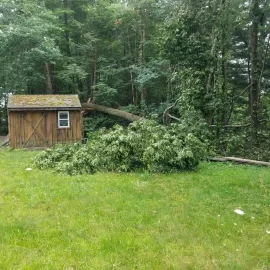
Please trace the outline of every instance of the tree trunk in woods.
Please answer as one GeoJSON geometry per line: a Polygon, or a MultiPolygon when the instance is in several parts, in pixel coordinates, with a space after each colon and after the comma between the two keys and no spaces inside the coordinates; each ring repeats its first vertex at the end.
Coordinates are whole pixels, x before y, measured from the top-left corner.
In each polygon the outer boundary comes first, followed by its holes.
{"type": "Polygon", "coordinates": [[[267,41],[265,50],[264,55],[262,62],[262,67],[260,72],[259,83],[258,81],[259,88],[259,92],[260,90],[259,96],[261,93],[261,85],[264,71],[265,67],[265,65],[269,49],[270,41],[270,33],[268,33],[267,41]]]}
{"type": "MultiPolygon", "coordinates": [[[[211,67],[207,78],[206,87],[206,93],[208,94],[213,93],[213,87],[215,79],[216,63],[213,63],[212,67],[211,67]]],[[[210,54],[213,59],[216,59],[216,50],[218,39],[217,34],[215,30],[215,28],[213,28],[212,31],[212,45],[210,54]]],[[[208,115],[207,120],[207,121],[209,125],[214,124],[214,113],[212,112],[208,115]]]]}
{"type": "Polygon", "coordinates": [[[49,94],[53,94],[52,84],[49,65],[46,61],[44,65],[46,80],[46,93],[49,94]]]}
{"type": "MultiPolygon", "coordinates": [[[[130,79],[131,89],[132,99],[132,103],[133,105],[137,105],[136,92],[134,81],[133,71],[132,70],[131,66],[129,67],[130,79]]],[[[131,43],[130,41],[129,34],[129,30],[127,26],[127,33],[128,49],[128,54],[131,55],[132,55],[131,43]]]]}
{"type": "Polygon", "coordinates": [[[129,70],[130,74],[130,81],[131,85],[132,97],[132,103],[133,105],[137,105],[136,94],[136,92],[134,82],[133,74],[131,69],[129,70]]]}
{"type": "MultiPolygon", "coordinates": [[[[141,23],[140,21],[141,31],[141,39],[140,56],[140,65],[143,67],[145,64],[145,49],[146,37],[145,20],[143,12],[144,12],[141,8],[140,13],[140,17],[141,23]]],[[[144,86],[142,86],[141,93],[141,101],[145,101],[146,99],[146,90],[144,86]]]]}
{"type": "Polygon", "coordinates": [[[86,88],[84,92],[83,99],[83,101],[85,101],[90,97],[91,97],[92,92],[91,85],[91,73],[89,72],[87,76],[86,83],[86,88]]]}
{"type": "Polygon", "coordinates": [[[251,99],[251,58],[250,60],[251,55],[249,53],[248,60],[248,78],[249,82],[248,97],[248,102],[249,100],[248,107],[248,114],[250,115],[252,114],[251,99]]]}
{"type": "MultiPolygon", "coordinates": [[[[64,14],[64,18],[65,32],[66,48],[66,50],[67,56],[71,56],[70,45],[70,36],[68,28],[68,15],[66,11],[64,14]]],[[[65,12],[68,8],[68,0],[63,0],[63,1],[65,12]]]]}
{"type": "Polygon", "coordinates": [[[228,82],[227,73],[228,75],[227,66],[227,60],[228,44],[226,32],[226,25],[227,27],[229,23],[228,19],[228,15],[226,9],[227,8],[226,3],[227,5],[226,0],[222,0],[222,6],[224,11],[223,12],[225,13],[222,30],[223,31],[222,36],[222,58],[221,62],[222,68],[222,105],[221,119],[222,125],[226,125],[226,110],[227,92],[227,80],[228,82]]]}
{"type": "Polygon", "coordinates": [[[227,65],[226,54],[227,52],[225,46],[223,46],[222,49],[222,75],[223,79],[222,86],[222,100],[223,104],[222,111],[221,120],[223,125],[226,125],[227,121],[226,120],[226,104],[225,106],[227,99],[227,65]]]}
{"type": "Polygon", "coordinates": [[[97,80],[97,64],[98,58],[97,45],[95,48],[95,52],[94,57],[92,71],[92,85],[91,89],[92,87],[91,96],[93,102],[95,99],[95,95],[97,80]]]}
{"type": "Polygon", "coordinates": [[[258,58],[257,54],[258,46],[258,27],[260,18],[259,1],[260,0],[253,0],[252,2],[251,17],[252,15],[251,37],[251,85],[249,99],[249,106],[251,113],[251,117],[255,132],[258,130],[259,120],[258,122],[259,100],[259,95],[260,91],[259,90],[258,69],[258,58]]]}
{"type": "MultiPolygon", "coordinates": [[[[213,80],[215,68],[214,65],[213,65],[210,70],[207,80],[206,88],[206,92],[208,93],[212,92],[211,85],[211,84],[213,80]]],[[[210,54],[213,59],[216,53],[216,49],[218,38],[217,38],[215,29],[216,28],[212,29],[212,45],[210,54]]]]}
{"type": "Polygon", "coordinates": [[[136,115],[120,110],[111,108],[101,105],[99,105],[91,103],[82,103],[82,107],[85,111],[90,110],[94,110],[102,112],[108,114],[112,115],[117,116],[124,119],[132,122],[138,120],[142,118],[142,117],[136,115]]]}
{"type": "Polygon", "coordinates": [[[55,64],[50,64],[50,75],[52,87],[52,93],[54,94],[58,94],[59,89],[58,88],[56,83],[55,82],[55,64]]]}
{"type": "Polygon", "coordinates": [[[167,85],[166,102],[168,103],[172,102],[171,101],[174,97],[173,92],[172,81],[172,77],[175,70],[172,65],[170,65],[169,70],[170,70],[170,74],[167,79],[167,85]]]}

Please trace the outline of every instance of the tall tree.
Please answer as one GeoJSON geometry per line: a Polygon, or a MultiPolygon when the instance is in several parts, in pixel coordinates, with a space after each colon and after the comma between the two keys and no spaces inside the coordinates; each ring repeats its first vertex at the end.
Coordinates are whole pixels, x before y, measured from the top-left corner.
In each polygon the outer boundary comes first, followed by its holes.
{"type": "Polygon", "coordinates": [[[251,53],[251,85],[249,99],[249,107],[252,119],[253,124],[256,131],[258,128],[258,123],[259,97],[260,89],[259,91],[258,62],[258,39],[259,25],[259,21],[261,17],[261,15],[259,7],[259,0],[252,0],[251,9],[251,13],[250,11],[252,24],[251,27],[251,37],[250,41],[251,53]]]}
{"type": "Polygon", "coordinates": [[[28,93],[36,93],[39,91],[42,93],[53,93],[51,76],[50,63],[52,63],[61,57],[61,53],[56,44],[56,40],[60,29],[54,23],[56,19],[43,5],[33,0],[27,2],[15,1],[6,1],[2,0],[0,4],[1,21],[0,44],[0,58],[2,69],[0,80],[5,89],[4,91],[9,92],[20,91],[28,93]]]}

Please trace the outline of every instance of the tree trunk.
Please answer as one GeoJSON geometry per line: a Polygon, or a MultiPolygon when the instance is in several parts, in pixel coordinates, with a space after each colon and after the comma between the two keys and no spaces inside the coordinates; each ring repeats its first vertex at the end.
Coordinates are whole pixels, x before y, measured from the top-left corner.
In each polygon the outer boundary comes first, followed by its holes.
{"type": "Polygon", "coordinates": [[[124,119],[132,122],[138,120],[142,118],[142,117],[136,115],[120,110],[111,108],[101,105],[99,105],[91,103],[82,103],[82,107],[85,111],[90,110],[94,110],[102,112],[108,114],[112,115],[117,116],[124,119]]]}
{"type": "MultiPolygon", "coordinates": [[[[208,93],[212,92],[211,88],[211,84],[213,80],[215,69],[215,63],[214,63],[210,70],[209,74],[208,75],[206,87],[206,92],[208,93]]],[[[215,29],[216,28],[212,29],[212,45],[210,55],[214,58],[216,54],[216,48],[218,39],[217,38],[215,29]]]]}
{"type": "MultiPolygon", "coordinates": [[[[135,86],[133,72],[131,66],[129,66],[130,80],[131,87],[132,103],[133,105],[137,105],[136,95],[136,91],[135,86]]],[[[127,40],[128,52],[129,56],[132,56],[132,53],[130,40],[129,35],[129,30],[127,26],[127,40]]],[[[136,53],[135,54],[136,56],[136,53]]]]}
{"type": "Polygon", "coordinates": [[[131,69],[129,69],[130,75],[131,90],[132,92],[132,103],[133,105],[137,105],[136,94],[136,92],[134,82],[133,73],[131,69]]]}
{"type": "Polygon", "coordinates": [[[249,100],[248,107],[248,114],[251,115],[252,113],[251,95],[251,58],[250,60],[251,55],[249,52],[248,61],[248,76],[249,82],[248,97],[248,102],[249,100]]]}
{"type": "MultiPolygon", "coordinates": [[[[259,91],[261,91],[261,85],[264,71],[265,67],[265,65],[269,49],[270,41],[270,34],[269,32],[267,40],[266,45],[265,51],[262,63],[262,67],[260,73],[259,81],[258,83],[259,87],[259,91]]],[[[261,92],[258,94],[261,95],[261,92]]],[[[259,97],[260,99],[260,96],[259,97]]]]}
{"type": "Polygon", "coordinates": [[[258,58],[257,54],[258,46],[258,28],[260,16],[259,4],[259,0],[253,0],[252,3],[252,7],[251,14],[252,18],[251,35],[251,84],[249,105],[251,109],[251,117],[255,132],[257,131],[259,123],[258,119],[259,101],[259,92],[258,67],[258,58]]]}
{"type": "MultiPolygon", "coordinates": [[[[145,64],[145,48],[146,38],[145,21],[144,15],[143,12],[144,12],[141,8],[140,13],[140,17],[141,23],[140,21],[141,27],[141,39],[140,56],[140,65],[143,67],[145,64]]],[[[141,93],[141,101],[145,101],[146,99],[146,90],[144,86],[142,86],[141,93]]]]}
{"type": "MultiPolygon", "coordinates": [[[[65,32],[66,48],[66,50],[67,56],[71,56],[70,45],[70,38],[68,28],[68,16],[66,12],[64,14],[64,18],[65,32]]],[[[68,3],[67,0],[63,0],[64,8],[66,11],[68,7],[68,3]]]]}
{"type": "Polygon", "coordinates": [[[46,61],[44,65],[46,80],[46,93],[49,94],[53,94],[52,84],[51,79],[49,65],[46,61]]]}
{"type": "Polygon", "coordinates": [[[97,61],[98,59],[97,46],[95,48],[95,52],[94,57],[92,71],[92,91],[91,96],[93,102],[95,99],[95,95],[97,80],[97,61]]]}
{"type": "Polygon", "coordinates": [[[55,64],[51,64],[49,65],[50,67],[50,75],[52,87],[52,93],[54,94],[58,94],[59,89],[58,88],[56,83],[55,82],[55,64]]]}
{"type": "Polygon", "coordinates": [[[222,0],[222,6],[224,17],[222,20],[221,24],[222,28],[222,58],[221,62],[222,76],[222,106],[221,119],[222,125],[226,125],[226,117],[227,105],[226,107],[227,99],[227,91],[228,79],[227,72],[228,74],[227,66],[227,62],[228,42],[228,30],[226,29],[229,25],[229,20],[226,0],[222,0]]]}

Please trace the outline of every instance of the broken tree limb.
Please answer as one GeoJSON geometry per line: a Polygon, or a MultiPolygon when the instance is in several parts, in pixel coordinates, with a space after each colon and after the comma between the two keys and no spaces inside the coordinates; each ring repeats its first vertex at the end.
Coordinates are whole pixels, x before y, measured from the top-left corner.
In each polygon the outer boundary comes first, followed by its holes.
{"type": "Polygon", "coordinates": [[[179,101],[179,99],[178,99],[174,102],[175,103],[171,105],[164,110],[163,117],[163,124],[166,124],[166,116],[170,116],[168,117],[172,118],[171,115],[168,114],[169,111],[176,106],[179,101]]]}
{"type": "Polygon", "coordinates": [[[142,117],[135,115],[131,113],[116,109],[104,106],[91,103],[81,103],[83,110],[87,111],[88,109],[90,110],[94,110],[102,112],[108,114],[120,117],[131,122],[136,121],[142,118],[142,117]]]}
{"type": "Polygon", "coordinates": [[[179,122],[182,122],[181,119],[174,116],[168,113],[166,115],[170,118],[175,120],[179,122]]]}
{"type": "Polygon", "coordinates": [[[261,166],[266,166],[270,167],[270,162],[259,161],[255,160],[246,159],[233,157],[223,157],[221,158],[210,158],[207,160],[212,161],[224,162],[231,161],[236,162],[241,164],[245,164],[261,166]]]}

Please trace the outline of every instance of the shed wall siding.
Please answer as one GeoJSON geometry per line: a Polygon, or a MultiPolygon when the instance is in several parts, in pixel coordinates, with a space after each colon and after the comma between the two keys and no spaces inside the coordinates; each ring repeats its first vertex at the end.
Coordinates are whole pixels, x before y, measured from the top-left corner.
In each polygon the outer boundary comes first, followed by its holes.
{"type": "Polygon", "coordinates": [[[72,142],[81,141],[82,137],[81,120],[81,115],[80,111],[70,111],[70,128],[58,128],[57,117],[57,111],[9,111],[9,124],[10,146],[14,148],[48,147],[58,143],[65,143],[72,142]]]}

